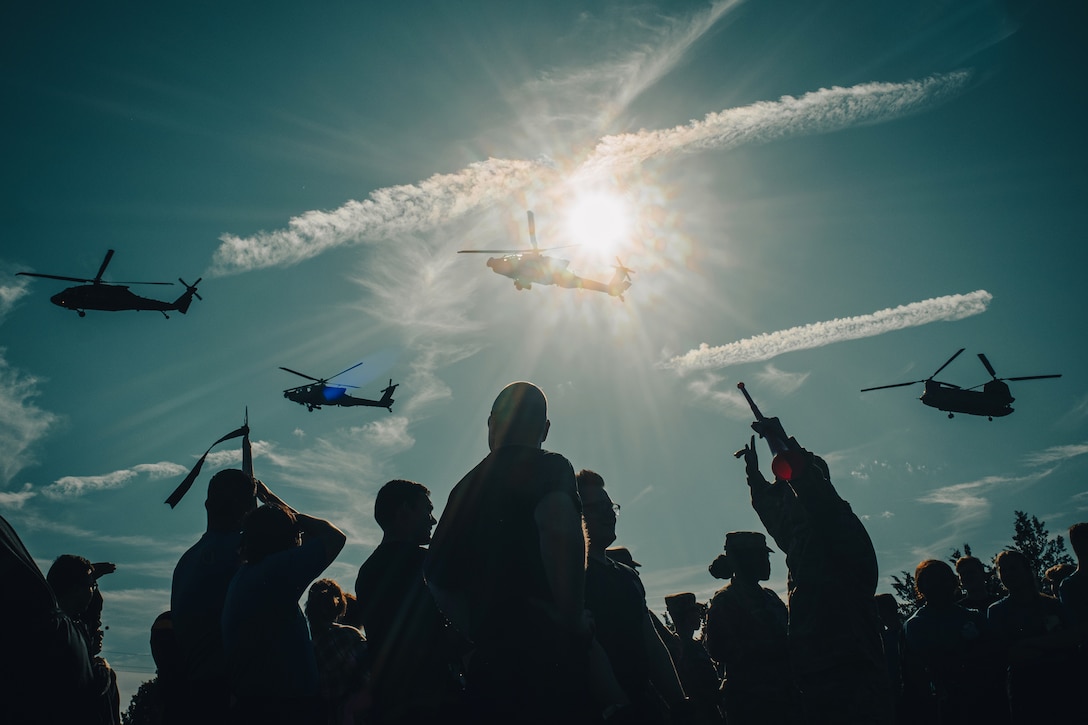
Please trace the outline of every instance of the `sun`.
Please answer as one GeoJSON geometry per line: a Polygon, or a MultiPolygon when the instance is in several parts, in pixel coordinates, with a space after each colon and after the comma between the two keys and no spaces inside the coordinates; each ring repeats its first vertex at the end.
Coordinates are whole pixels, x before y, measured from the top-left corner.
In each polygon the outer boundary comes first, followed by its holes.
{"type": "Polygon", "coordinates": [[[592,191],[579,194],[566,214],[566,230],[573,244],[579,245],[587,251],[605,256],[612,256],[616,250],[629,236],[632,225],[632,210],[624,197],[619,194],[608,191],[592,191]]]}

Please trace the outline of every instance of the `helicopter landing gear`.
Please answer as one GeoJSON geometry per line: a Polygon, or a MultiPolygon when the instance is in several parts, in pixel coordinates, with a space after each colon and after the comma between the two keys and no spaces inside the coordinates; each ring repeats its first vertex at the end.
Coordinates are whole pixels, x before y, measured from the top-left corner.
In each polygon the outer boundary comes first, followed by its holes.
{"type": "Polygon", "coordinates": [[[950,419],[954,418],[954,416],[952,412],[948,413],[948,418],[950,419]]]}
{"type": "Polygon", "coordinates": [[[988,416],[988,421],[991,421],[991,423],[993,419],[992,416],[988,416]]]}
{"type": "Polygon", "coordinates": [[[77,313],[80,318],[85,317],[86,314],[84,310],[77,310],[77,313]]]}

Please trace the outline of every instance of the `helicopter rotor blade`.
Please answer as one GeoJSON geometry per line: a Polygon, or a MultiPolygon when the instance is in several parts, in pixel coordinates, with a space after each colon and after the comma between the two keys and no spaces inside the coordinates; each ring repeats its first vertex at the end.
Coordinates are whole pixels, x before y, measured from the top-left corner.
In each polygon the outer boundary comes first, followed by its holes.
{"type": "Polygon", "coordinates": [[[199,300],[204,300],[197,292],[197,287],[200,283],[202,281],[202,277],[197,279],[192,285],[189,284],[179,277],[178,280],[183,285],[199,300]]]}
{"type": "Polygon", "coordinates": [[[319,379],[299,372],[285,367],[280,366],[280,369],[294,374],[312,381],[319,382],[325,382],[319,379]]]}
{"type": "Polygon", "coordinates": [[[362,364],[361,360],[346,370],[342,370],[338,372],[331,378],[326,378],[326,380],[331,380],[334,378],[339,378],[343,374],[349,370],[354,370],[362,364]]]}
{"type": "Polygon", "coordinates": [[[530,253],[534,250],[521,249],[517,250],[507,249],[475,249],[473,250],[458,250],[458,253],[476,253],[499,254],[509,254],[530,253]]]}
{"type": "Polygon", "coordinates": [[[118,282],[103,283],[101,284],[112,285],[173,285],[173,282],[155,281],[116,281],[118,282]]]}
{"type": "Polygon", "coordinates": [[[858,392],[864,392],[883,389],[902,387],[912,385],[922,382],[927,382],[924,380],[918,380],[909,382],[879,386],[862,389],[858,392]]]}
{"type": "Polygon", "coordinates": [[[18,272],[17,275],[43,278],[84,283],[91,283],[95,280],[84,278],[76,278],[72,277],[30,272],[18,272]]]}
{"type": "Polygon", "coordinates": [[[531,244],[534,250],[538,248],[535,227],[535,218],[532,211],[527,211],[528,226],[531,244]]]}
{"type": "Polygon", "coordinates": [[[994,369],[987,358],[983,353],[979,353],[978,357],[992,378],[997,379],[996,373],[994,369]]]}
{"type": "Polygon", "coordinates": [[[961,348],[933,373],[928,379],[931,380],[953,361],[963,352],[964,352],[965,348],[961,348]]]}
{"type": "Polygon", "coordinates": [[[1051,374],[1047,375],[1023,376],[1017,377],[1001,378],[998,380],[1017,381],[1021,381],[1038,379],[1061,378],[1062,374],[1051,374]]]}
{"type": "Polygon", "coordinates": [[[108,249],[104,259],[93,282],[97,283],[101,282],[102,277],[114,254],[114,249],[108,249]]]}

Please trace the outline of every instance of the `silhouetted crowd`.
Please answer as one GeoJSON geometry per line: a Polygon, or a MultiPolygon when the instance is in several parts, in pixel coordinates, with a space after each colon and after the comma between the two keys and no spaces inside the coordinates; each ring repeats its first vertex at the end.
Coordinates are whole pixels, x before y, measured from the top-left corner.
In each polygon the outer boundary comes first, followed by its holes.
{"type": "MultiPolygon", "coordinates": [[[[832,485],[827,464],[784,434],[776,418],[753,423],[755,432],[789,442],[789,463],[771,483],[760,472],[754,437],[742,451],[752,506],[788,566],[788,603],[762,584],[772,574],[766,534],[731,531],[708,572],[728,582],[704,605],[690,591],[666,596],[666,623],[649,608],[637,563],[625,547],[614,547],[619,510],[602,477],[542,448],[550,428],[545,395],[536,385],[518,381],[500,391],[487,422],[490,453],[454,487],[437,522],[427,487],[409,480],[389,480],[375,496],[374,515],[384,537],[359,570],[352,592],[322,575],[345,545],[346,535],[330,522],[295,510],[260,481],[238,469],[220,470],[207,485],[207,529],[174,568],[170,607],[151,626],[151,645],[157,668],[155,721],[168,725],[413,725],[417,723],[615,723],[621,725],[932,724],[1083,722],[1076,689],[1088,673],[1084,645],[1088,631],[1088,522],[1071,526],[1068,537],[1080,565],[1048,570],[1043,594],[1024,552],[1004,550],[994,563],[1004,594],[992,593],[984,563],[973,557],[922,561],[914,574],[920,608],[904,623],[894,596],[876,593],[878,570],[874,547],[860,519],[832,485]]],[[[8,643],[0,672],[0,723],[120,724],[117,678],[101,654],[103,598],[96,582],[116,567],[65,554],[43,575],[9,524],[0,517],[0,570],[8,643]]]]}

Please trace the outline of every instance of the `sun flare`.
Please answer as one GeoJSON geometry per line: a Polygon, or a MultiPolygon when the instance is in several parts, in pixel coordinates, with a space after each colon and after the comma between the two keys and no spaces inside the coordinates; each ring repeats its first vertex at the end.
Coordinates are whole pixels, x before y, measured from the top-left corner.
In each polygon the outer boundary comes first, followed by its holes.
{"type": "Polygon", "coordinates": [[[616,193],[605,191],[594,191],[580,194],[565,216],[567,231],[572,243],[583,247],[586,251],[598,253],[604,256],[612,256],[617,248],[630,235],[632,222],[631,217],[632,211],[624,197],[616,193]]]}

